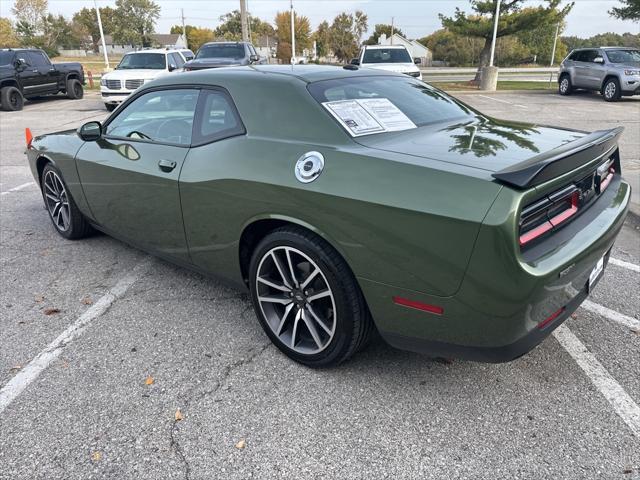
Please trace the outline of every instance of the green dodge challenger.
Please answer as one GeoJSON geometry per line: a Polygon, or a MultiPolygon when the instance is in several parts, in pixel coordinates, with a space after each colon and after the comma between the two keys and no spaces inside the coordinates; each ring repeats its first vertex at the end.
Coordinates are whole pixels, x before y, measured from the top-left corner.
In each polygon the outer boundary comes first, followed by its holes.
{"type": "Polygon", "coordinates": [[[274,344],[293,360],[315,367],[338,365],[365,345],[375,328],[391,346],[434,355],[493,362],[509,361],[531,350],[575,311],[603,274],[612,246],[626,216],[631,187],[621,179],[618,139],[622,128],[591,133],[492,119],[427,84],[406,75],[348,67],[292,66],[253,66],[191,72],[164,77],[141,87],[103,123],[89,122],[78,129],[29,138],[27,156],[55,229],[66,239],[80,239],[97,229],[168,260],[249,290],[258,320],[274,344]]]}

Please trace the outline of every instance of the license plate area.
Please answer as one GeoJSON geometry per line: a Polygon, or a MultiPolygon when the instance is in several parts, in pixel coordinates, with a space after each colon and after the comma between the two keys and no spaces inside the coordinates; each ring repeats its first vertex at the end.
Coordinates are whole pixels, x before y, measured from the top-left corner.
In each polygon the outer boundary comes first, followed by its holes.
{"type": "Polygon", "coordinates": [[[591,293],[593,289],[603,276],[605,267],[606,266],[610,251],[609,251],[604,255],[597,261],[590,274],[587,284],[587,293],[591,293]]]}

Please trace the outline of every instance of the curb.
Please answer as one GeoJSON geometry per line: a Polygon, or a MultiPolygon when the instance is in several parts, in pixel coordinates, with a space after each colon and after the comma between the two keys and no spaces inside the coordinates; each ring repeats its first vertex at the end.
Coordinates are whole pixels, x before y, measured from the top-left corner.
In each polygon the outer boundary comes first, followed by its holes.
{"type": "MultiPolygon", "coordinates": [[[[486,91],[475,89],[477,90],[442,90],[452,95],[459,94],[523,94],[527,93],[532,94],[555,94],[558,92],[552,88],[550,89],[521,90],[506,90],[486,91]]],[[[424,82],[429,83],[428,80],[424,82]]]]}

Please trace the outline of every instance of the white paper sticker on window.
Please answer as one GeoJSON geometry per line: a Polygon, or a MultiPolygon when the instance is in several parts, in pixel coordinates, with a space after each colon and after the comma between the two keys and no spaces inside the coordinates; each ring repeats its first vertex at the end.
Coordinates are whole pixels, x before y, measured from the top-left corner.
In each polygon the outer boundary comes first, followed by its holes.
{"type": "Polygon", "coordinates": [[[324,102],[323,105],[346,129],[353,136],[357,136],[417,128],[415,124],[399,109],[392,102],[385,98],[372,98],[368,99],[359,99],[324,102]]]}

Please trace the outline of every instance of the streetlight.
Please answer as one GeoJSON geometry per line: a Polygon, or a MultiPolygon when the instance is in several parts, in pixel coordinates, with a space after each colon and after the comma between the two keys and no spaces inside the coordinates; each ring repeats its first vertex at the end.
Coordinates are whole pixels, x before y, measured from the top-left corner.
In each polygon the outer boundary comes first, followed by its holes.
{"type": "Polygon", "coordinates": [[[103,50],[105,65],[105,69],[108,70],[110,69],[106,45],[100,13],[99,9],[97,5],[97,0],[94,0],[94,5],[96,10],[99,29],[103,50]]]}
{"type": "Polygon", "coordinates": [[[291,24],[291,38],[292,36],[291,45],[291,55],[292,55],[291,59],[291,63],[294,64],[295,62],[295,29],[294,25],[295,19],[295,14],[293,4],[293,0],[291,0],[291,12],[290,16],[291,24]]]}
{"type": "Polygon", "coordinates": [[[492,40],[491,48],[490,61],[489,66],[493,66],[494,62],[494,58],[496,42],[498,25],[500,12],[501,0],[497,0],[496,9],[494,19],[493,35],[492,40]]]}

